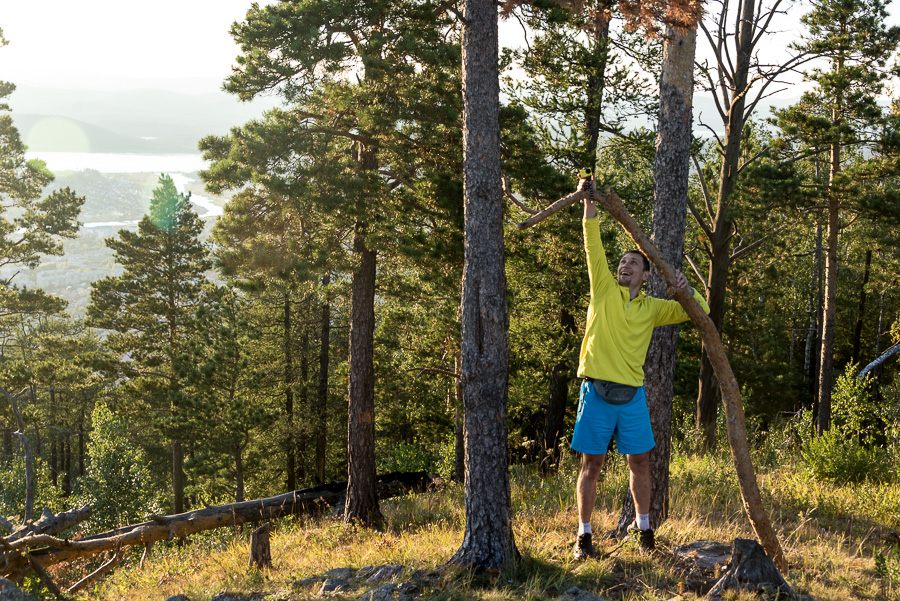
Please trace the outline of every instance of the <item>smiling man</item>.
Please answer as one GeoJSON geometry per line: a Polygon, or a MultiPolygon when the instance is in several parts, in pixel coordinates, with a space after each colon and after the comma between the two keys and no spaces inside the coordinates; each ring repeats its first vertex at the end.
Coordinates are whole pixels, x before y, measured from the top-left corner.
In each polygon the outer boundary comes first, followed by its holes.
{"type": "MultiPolygon", "coordinates": [[[[618,453],[626,455],[630,472],[630,488],[635,504],[637,517],[632,528],[640,533],[641,547],[650,550],[655,546],[654,532],[650,527],[649,515],[651,488],[649,465],[649,453],[655,445],[643,385],[644,376],[643,367],[654,327],[685,322],[689,318],[677,301],[647,297],[641,289],[650,274],[650,265],[645,256],[637,250],[628,251],[621,258],[615,276],[610,271],[601,239],[599,221],[592,194],[584,202],[583,228],[591,292],[584,339],[581,347],[578,377],[582,380],[580,401],[571,447],[583,455],[576,491],[579,519],[578,533],[573,555],[577,561],[593,555],[592,534],[590,520],[595,501],[597,480],[604,464],[611,439],[615,435],[618,453]]],[[[689,287],[686,277],[678,270],[675,284],[680,288],[689,287]]],[[[694,297],[708,314],[709,309],[705,299],[690,287],[694,297]]],[[[578,188],[595,190],[593,180],[581,179],[578,188]]]]}

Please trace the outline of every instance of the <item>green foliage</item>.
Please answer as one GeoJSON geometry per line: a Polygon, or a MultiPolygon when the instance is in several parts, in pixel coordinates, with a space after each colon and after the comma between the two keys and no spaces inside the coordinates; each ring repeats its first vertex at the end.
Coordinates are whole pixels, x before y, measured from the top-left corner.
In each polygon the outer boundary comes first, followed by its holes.
{"type": "Polygon", "coordinates": [[[406,472],[419,471],[437,472],[437,459],[433,453],[417,442],[401,442],[397,444],[385,445],[379,450],[377,472],[382,473],[400,471],[406,472]]]}
{"type": "Polygon", "coordinates": [[[885,451],[879,447],[865,448],[855,439],[846,439],[837,429],[831,429],[818,436],[805,441],[801,449],[800,455],[810,475],[817,480],[840,484],[868,480],[878,482],[888,481],[891,477],[887,455],[885,451]]]}
{"type": "Polygon", "coordinates": [[[896,589],[900,588],[900,547],[895,546],[884,550],[875,552],[874,556],[875,566],[875,572],[877,576],[882,582],[882,595],[886,592],[893,594],[896,589]]]}
{"type": "Polygon", "coordinates": [[[92,505],[93,512],[89,522],[92,529],[99,531],[110,529],[122,525],[144,521],[149,514],[159,514],[158,493],[154,490],[153,483],[143,450],[129,440],[127,423],[124,417],[116,415],[104,403],[97,403],[91,415],[93,427],[87,449],[87,466],[85,475],[78,480],[76,495],[79,503],[92,505]]]}
{"type": "MultiPolygon", "coordinates": [[[[6,517],[15,516],[22,517],[25,505],[26,493],[25,467],[23,454],[18,453],[10,461],[0,462],[0,516],[6,517]]],[[[59,512],[70,507],[69,500],[65,498],[64,492],[53,484],[49,465],[40,458],[36,458],[34,469],[35,473],[35,483],[34,518],[39,517],[42,508],[47,508],[55,512],[59,512]]]]}
{"type": "Polygon", "coordinates": [[[845,369],[844,373],[837,378],[832,397],[833,428],[845,438],[849,439],[854,438],[862,445],[871,445],[876,443],[876,434],[880,433],[882,429],[881,417],[878,404],[874,403],[870,394],[871,380],[868,376],[862,379],[857,378],[858,366],[850,362],[845,369]]]}

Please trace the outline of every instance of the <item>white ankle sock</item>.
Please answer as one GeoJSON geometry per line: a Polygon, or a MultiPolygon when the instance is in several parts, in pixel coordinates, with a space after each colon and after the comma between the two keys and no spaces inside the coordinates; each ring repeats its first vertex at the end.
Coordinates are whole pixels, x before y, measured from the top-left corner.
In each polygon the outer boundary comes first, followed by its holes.
{"type": "Polygon", "coordinates": [[[638,514],[637,519],[637,525],[640,530],[646,530],[650,529],[650,523],[649,514],[638,514]]]}
{"type": "Polygon", "coordinates": [[[585,534],[585,533],[589,534],[592,533],[590,522],[586,523],[580,523],[579,526],[578,531],[578,535],[585,534]]]}

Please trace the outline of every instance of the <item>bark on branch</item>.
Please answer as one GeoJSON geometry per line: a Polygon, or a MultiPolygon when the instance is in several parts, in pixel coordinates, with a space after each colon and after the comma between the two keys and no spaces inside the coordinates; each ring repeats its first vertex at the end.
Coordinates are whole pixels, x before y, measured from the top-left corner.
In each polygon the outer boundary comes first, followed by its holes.
{"type": "Polygon", "coordinates": [[[542,211],[537,213],[528,219],[517,224],[517,229],[523,230],[533,226],[555,213],[564,208],[587,197],[589,193],[585,190],[581,190],[569,195],[558,200],[542,211]]]}
{"type": "Polygon", "coordinates": [[[870,371],[883,363],[891,356],[900,351],[900,343],[898,343],[888,349],[876,359],[869,364],[858,374],[857,378],[860,379],[864,378],[870,371]]]}
{"type": "Polygon", "coordinates": [[[712,321],[695,300],[688,290],[675,287],[675,272],[625,208],[620,198],[610,187],[606,187],[604,192],[595,193],[595,199],[626,231],[657,269],[666,283],[670,293],[683,307],[698,330],[706,347],[719,383],[726,416],[728,438],[738,478],[744,507],[760,542],[779,570],[786,574],[788,566],[781,547],[764,508],[751,460],[746,430],[745,418],[740,395],[740,390],[717,331],[712,321]]]}

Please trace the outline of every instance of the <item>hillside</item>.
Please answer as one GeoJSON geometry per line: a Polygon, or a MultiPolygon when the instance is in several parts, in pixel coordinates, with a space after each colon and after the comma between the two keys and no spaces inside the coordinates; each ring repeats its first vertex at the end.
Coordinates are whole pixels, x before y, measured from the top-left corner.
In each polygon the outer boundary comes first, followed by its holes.
{"type": "MultiPolygon", "coordinates": [[[[618,522],[619,503],[628,486],[628,471],[621,456],[610,462],[600,487],[593,522],[598,544],[595,557],[579,564],[570,557],[576,518],[574,491],[577,467],[574,455],[566,454],[558,474],[542,478],[529,466],[511,466],[513,528],[521,562],[505,572],[474,574],[445,565],[462,542],[465,516],[462,485],[447,483],[425,493],[405,495],[380,502],[385,521],[380,529],[359,529],[335,520],[329,513],[276,520],[271,541],[272,569],[248,568],[250,526],[241,530],[226,528],[192,536],[185,545],[158,543],[143,561],[139,545],[113,573],[100,581],[88,598],[104,601],[178,598],[182,601],[289,601],[320,598],[373,601],[379,599],[466,601],[640,601],[644,600],[683,601],[703,598],[725,570],[734,538],[755,538],[742,508],[734,468],[726,449],[703,458],[681,447],[672,458],[669,518],[657,529],[657,549],[644,552],[634,540],[612,541],[601,536],[618,522]]],[[[900,598],[900,554],[890,551],[898,540],[898,493],[894,482],[823,483],[810,476],[806,465],[775,436],[757,452],[760,484],[790,564],[786,579],[800,599],[807,601],[892,600],[900,598]]],[[[60,584],[76,581],[94,567],[81,561],[64,568],[55,565],[52,574],[60,584]]],[[[749,593],[725,598],[746,600],[772,598],[749,593]]]]}
{"type": "Polygon", "coordinates": [[[53,151],[147,153],[196,153],[198,140],[210,134],[224,135],[231,127],[261,116],[263,112],[276,104],[274,98],[265,98],[249,103],[243,103],[223,92],[193,95],[157,90],[136,90],[112,92],[64,89],[50,89],[21,86],[8,98],[14,121],[31,152],[53,151]]]}
{"type": "MultiPolygon", "coordinates": [[[[114,262],[112,252],[105,244],[105,238],[116,236],[119,229],[133,228],[148,210],[153,189],[158,185],[159,172],[123,173],[102,173],[89,169],[81,171],[59,171],[55,181],[49,190],[68,186],[86,198],[79,220],[84,224],[76,238],[63,243],[64,254],[60,256],[45,256],[39,266],[34,270],[6,268],[0,271],[5,277],[17,272],[12,282],[19,287],[39,288],[64,299],[69,303],[68,311],[75,316],[83,316],[90,299],[90,283],[106,276],[120,274],[122,269],[114,262]]],[[[186,191],[192,192],[195,198],[207,195],[197,173],[183,174],[186,191]]],[[[206,219],[206,236],[215,220],[211,217],[206,219]]],[[[218,206],[224,206],[226,198],[216,198],[211,201],[218,206]]],[[[194,210],[202,216],[210,211],[195,205],[194,210]]]]}

